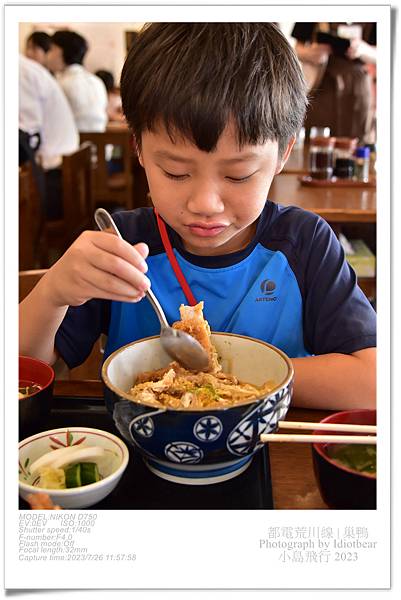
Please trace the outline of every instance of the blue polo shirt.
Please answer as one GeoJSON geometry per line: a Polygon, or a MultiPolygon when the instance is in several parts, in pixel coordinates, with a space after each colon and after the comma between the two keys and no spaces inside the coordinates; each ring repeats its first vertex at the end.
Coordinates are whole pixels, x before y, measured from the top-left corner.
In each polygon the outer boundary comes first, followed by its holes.
{"type": "MultiPolygon", "coordinates": [[[[212,330],[242,334],[263,340],[276,346],[292,358],[337,352],[347,354],[376,345],[376,317],[375,312],[357,284],[355,274],[346,261],[342,248],[329,225],[317,215],[296,207],[284,207],[267,201],[258,223],[254,239],[245,249],[231,254],[207,257],[190,254],[183,247],[181,240],[174,230],[166,226],[176,258],[197,301],[204,300],[204,314],[212,330]]],[[[80,365],[90,353],[93,345],[102,332],[108,335],[105,358],[116,349],[130,342],[160,333],[159,322],[147,298],[138,303],[124,303],[94,299],[78,307],[70,307],[56,335],[56,348],[70,368],[80,365]]],[[[131,243],[146,242],[150,249],[147,275],[170,323],[179,319],[179,306],[187,301],[168,260],[158,230],[153,210],[148,207],[117,213],[113,216],[124,239],[131,243]]]]}

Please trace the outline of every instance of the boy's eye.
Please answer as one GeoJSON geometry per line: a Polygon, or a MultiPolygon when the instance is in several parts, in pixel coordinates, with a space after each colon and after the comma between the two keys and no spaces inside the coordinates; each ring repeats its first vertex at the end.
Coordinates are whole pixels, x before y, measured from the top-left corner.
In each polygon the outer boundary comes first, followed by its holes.
{"type": "Polygon", "coordinates": [[[236,177],[226,176],[226,180],[227,179],[232,182],[237,183],[241,183],[246,181],[250,179],[256,172],[256,171],[244,177],[236,177]]]}
{"type": "Polygon", "coordinates": [[[174,174],[163,170],[165,176],[174,180],[182,180],[184,179],[189,175],[185,174],[174,174]]]}

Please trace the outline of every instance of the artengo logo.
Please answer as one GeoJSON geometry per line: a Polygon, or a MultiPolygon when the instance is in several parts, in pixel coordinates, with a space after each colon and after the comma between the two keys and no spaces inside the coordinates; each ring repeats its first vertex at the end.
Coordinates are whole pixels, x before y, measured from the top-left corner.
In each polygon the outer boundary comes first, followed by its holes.
{"type": "Polygon", "coordinates": [[[268,279],[264,279],[260,285],[260,289],[263,296],[255,299],[256,302],[271,301],[276,301],[278,296],[273,296],[273,294],[276,289],[276,283],[272,280],[268,279]]]}
{"type": "Polygon", "coordinates": [[[264,279],[266,280],[263,280],[260,286],[261,292],[266,295],[269,295],[273,293],[276,288],[276,285],[274,281],[268,279],[264,279]]]}

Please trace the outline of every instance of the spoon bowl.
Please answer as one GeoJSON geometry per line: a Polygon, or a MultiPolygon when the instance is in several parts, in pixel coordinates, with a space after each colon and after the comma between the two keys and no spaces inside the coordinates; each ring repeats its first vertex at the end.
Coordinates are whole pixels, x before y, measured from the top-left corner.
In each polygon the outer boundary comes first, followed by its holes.
{"type": "MultiPolygon", "coordinates": [[[[162,345],[167,354],[187,369],[198,371],[204,370],[208,367],[209,359],[205,350],[197,340],[189,334],[181,330],[175,329],[169,325],[163,310],[158,300],[150,289],[145,293],[158,317],[161,326],[160,339],[162,345]]],[[[95,212],[94,218],[100,230],[106,230],[110,229],[121,239],[123,239],[111,215],[104,208],[98,208],[95,212]]]]}

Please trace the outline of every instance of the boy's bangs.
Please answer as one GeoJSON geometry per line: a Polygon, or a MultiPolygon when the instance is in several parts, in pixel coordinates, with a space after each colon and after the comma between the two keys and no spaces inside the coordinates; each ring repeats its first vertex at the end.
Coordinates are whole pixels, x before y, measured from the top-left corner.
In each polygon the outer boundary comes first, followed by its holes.
{"type": "MultiPolygon", "coordinates": [[[[208,106],[202,102],[191,99],[185,106],[184,110],[167,110],[160,107],[160,112],[156,111],[152,114],[148,114],[144,120],[147,124],[147,129],[155,132],[161,123],[166,130],[172,142],[175,143],[177,137],[189,140],[201,150],[207,152],[213,152],[216,148],[221,135],[229,123],[233,123],[236,131],[238,147],[239,149],[247,144],[263,143],[267,140],[247,124],[244,119],[236,118],[233,113],[218,105],[209,104],[208,106]]],[[[275,139],[272,135],[269,139],[275,139]]]]}
{"type": "Polygon", "coordinates": [[[179,108],[178,106],[167,106],[161,102],[153,108],[152,112],[149,111],[144,120],[147,124],[147,128],[151,131],[155,131],[158,125],[162,124],[165,128],[173,144],[178,137],[189,140],[201,150],[208,152],[213,151],[216,147],[220,136],[224,130],[228,120],[228,116],[226,111],[220,107],[208,107],[201,101],[193,97],[179,108]]]}

